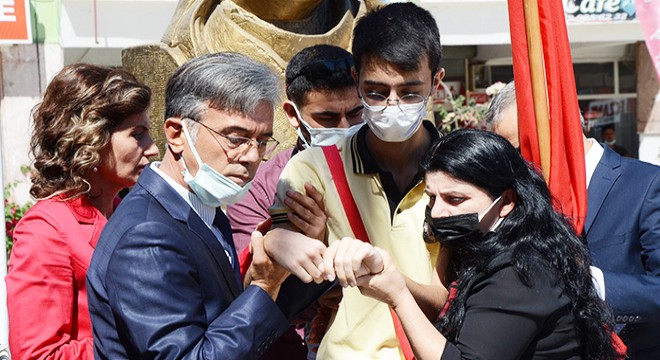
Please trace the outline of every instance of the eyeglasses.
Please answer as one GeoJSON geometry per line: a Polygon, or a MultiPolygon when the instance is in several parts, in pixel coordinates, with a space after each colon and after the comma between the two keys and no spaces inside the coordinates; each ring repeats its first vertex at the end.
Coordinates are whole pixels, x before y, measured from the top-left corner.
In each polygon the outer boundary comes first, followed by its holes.
{"type": "Polygon", "coordinates": [[[296,78],[303,76],[309,80],[313,80],[324,79],[329,77],[336,73],[341,72],[350,77],[351,75],[351,71],[354,67],[354,62],[352,57],[342,58],[344,59],[330,60],[324,60],[313,62],[305,66],[296,74],[287,81],[287,88],[296,78]]]}
{"type": "Polygon", "coordinates": [[[416,113],[422,105],[423,106],[428,100],[428,98],[417,94],[407,94],[399,98],[393,99],[388,98],[382,94],[377,92],[369,92],[363,96],[360,90],[359,94],[370,111],[379,112],[384,111],[389,105],[390,101],[395,102],[402,112],[407,113],[416,113]],[[417,105],[420,107],[414,107],[400,106],[403,105],[417,105]]]}
{"type": "Polygon", "coordinates": [[[224,148],[226,147],[233,151],[236,151],[240,154],[245,154],[251,147],[256,147],[261,158],[270,155],[280,143],[275,139],[270,137],[266,140],[257,140],[245,137],[226,135],[216,131],[203,123],[194,119],[190,119],[205,128],[213,134],[217,135],[224,140],[225,146],[214,135],[213,137],[220,146],[224,148]]]}

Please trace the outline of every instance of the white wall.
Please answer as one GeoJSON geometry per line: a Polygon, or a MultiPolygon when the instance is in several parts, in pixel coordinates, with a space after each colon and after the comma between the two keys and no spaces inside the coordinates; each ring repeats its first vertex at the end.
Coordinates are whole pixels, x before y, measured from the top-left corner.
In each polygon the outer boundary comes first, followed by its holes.
{"type": "Polygon", "coordinates": [[[154,43],[159,41],[171,18],[177,4],[177,0],[97,0],[96,20],[95,21],[93,1],[87,0],[62,0],[61,23],[61,45],[65,48],[121,48],[149,43],[154,43]]]}
{"type": "Polygon", "coordinates": [[[654,134],[649,134],[639,133],[639,160],[651,163],[656,165],[660,165],[660,135],[654,134]]]}
{"type": "Polygon", "coordinates": [[[62,67],[61,61],[57,64],[45,64],[45,58],[61,59],[61,51],[58,45],[14,45],[0,47],[2,54],[3,91],[4,95],[0,103],[0,125],[3,160],[3,177],[4,185],[18,180],[20,184],[15,190],[13,200],[19,203],[23,203],[29,200],[29,181],[20,171],[21,165],[29,165],[31,161],[29,155],[30,119],[30,113],[41,97],[41,92],[52,75],[62,67]]]}

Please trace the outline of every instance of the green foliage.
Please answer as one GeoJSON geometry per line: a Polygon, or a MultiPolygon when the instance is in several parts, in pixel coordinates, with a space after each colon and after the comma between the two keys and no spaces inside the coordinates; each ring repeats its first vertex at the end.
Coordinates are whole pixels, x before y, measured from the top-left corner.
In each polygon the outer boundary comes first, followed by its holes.
{"type": "Polygon", "coordinates": [[[480,104],[476,103],[476,100],[472,98],[466,99],[465,95],[460,95],[451,101],[451,111],[441,106],[438,111],[441,121],[438,127],[444,134],[463,128],[485,128],[483,121],[484,117],[490,103],[480,104]]]}
{"type": "Polygon", "coordinates": [[[471,128],[486,129],[484,118],[487,111],[493,98],[507,85],[499,81],[486,88],[485,92],[488,97],[488,101],[484,103],[478,103],[474,97],[470,97],[466,98],[464,95],[460,95],[453,99],[447,107],[441,106],[436,110],[439,116],[440,120],[438,127],[442,132],[446,134],[462,128],[471,128]]]}
{"type": "MultiPolygon", "coordinates": [[[[9,255],[13,246],[13,232],[16,225],[23,216],[32,205],[32,203],[28,202],[21,205],[9,200],[14,190],[18,184],[18,180],[9,184],[7,184],[4,188],[5,222],[7,258],[9,258],[9,255]]],[[[32,169],[28,166],[23,165],[21,168],[21,172],[26,175],[30,174],[32,169]]]]}

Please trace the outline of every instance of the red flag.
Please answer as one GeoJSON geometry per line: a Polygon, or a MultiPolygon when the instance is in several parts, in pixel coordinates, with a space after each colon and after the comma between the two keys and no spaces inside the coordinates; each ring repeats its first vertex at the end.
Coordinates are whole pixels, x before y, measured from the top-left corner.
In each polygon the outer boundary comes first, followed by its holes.
{"type": "Polygon", "coordinates": [[[579,234],[582,230],[586,213],[587,197],[586,184],[585,159],[576,90],[570,50],[562,2],[553,0],[508,0],[513,63],[518,113],[520,145],[522,155],[542,170],[554,199],[556,208],[571,220],[579,234]],[[548,129],[547,135],[542,131],[544,126],[548,129]],[[528,29],[537,28],[537,34],[528,29]],[[545,155],[548,163],[541,161],[545,155]],[[540,46],[542,51],[533,52],[540,46]],[[549,144],[546,149],[543,144],[549,144]]]}

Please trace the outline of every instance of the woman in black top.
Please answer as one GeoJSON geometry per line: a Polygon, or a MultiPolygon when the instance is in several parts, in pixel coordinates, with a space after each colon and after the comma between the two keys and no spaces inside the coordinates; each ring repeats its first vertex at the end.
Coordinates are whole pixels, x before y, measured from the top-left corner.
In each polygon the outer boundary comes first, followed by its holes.
{"type": "Polygon", "coordinates": [[[356,284],[364,294],[388,303],[398,314],[417,359],[612,359],[618,356],[612,342],[611,319],[597,295],[590,275],[588,250],[569,223],[553,209],[549,191],[543,180],[507,141],[492,133],[476,130],[461,130],[443,137],[431,148],[422,165],[426,174],[426,192],[430,199],[426,215],[426,241],[438,241],[452,253],[448,271],[453,277],[449,300],[438,320],[433,325],[422,313],[388,253],[348,237],[332,245],[324,257],[324,264],[332,279],[336,274],[342,284],[356,284]]]}

